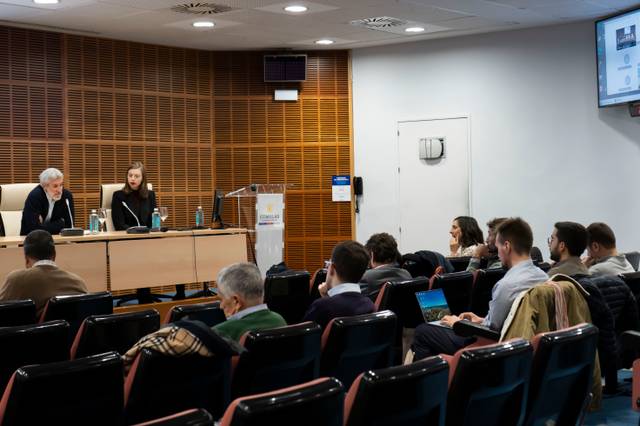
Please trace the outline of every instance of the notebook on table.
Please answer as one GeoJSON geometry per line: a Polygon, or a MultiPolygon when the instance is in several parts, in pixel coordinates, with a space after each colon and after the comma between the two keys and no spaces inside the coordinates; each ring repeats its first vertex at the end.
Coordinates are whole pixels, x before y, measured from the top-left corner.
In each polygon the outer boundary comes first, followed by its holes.
{"type": "Polygon", "coordinates": [[[451,313],[443,291],[442,289],[437,289],[433,290],[416,292],[416,297],[423,316],[426,322],[430,324],[446,327],[450,326],[441,323],[440,320],[446,315],[450,315],[451,313]]]}

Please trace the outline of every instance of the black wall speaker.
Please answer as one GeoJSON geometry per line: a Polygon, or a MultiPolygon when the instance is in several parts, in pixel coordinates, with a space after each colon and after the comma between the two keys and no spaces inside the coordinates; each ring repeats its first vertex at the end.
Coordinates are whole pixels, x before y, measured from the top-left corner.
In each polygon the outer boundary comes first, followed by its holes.
{"type": "Polygon", "coordinates": [[[264,55],[264,82],[301,82],[306,80],[306,72],[307,54],[283,54],[281,55],[264,55]]]}

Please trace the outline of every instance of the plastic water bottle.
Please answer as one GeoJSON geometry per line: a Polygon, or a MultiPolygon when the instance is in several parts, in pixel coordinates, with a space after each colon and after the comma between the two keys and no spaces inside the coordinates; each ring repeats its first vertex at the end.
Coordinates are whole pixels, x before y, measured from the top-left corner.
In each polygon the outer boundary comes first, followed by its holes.
{"type": "Polygon", "coordinates": [[[159,231],[161,228],[161,216],[158,208],[154,208],[154,210],[152,214],[152,224],[151,229],[155,231],[159,231]]]}
{"type": "Polygon", "coordinates": [[[98,214],[96,209],[92,209],[91,212],[89,220],[89,230],[91,234],[98,234],[100,230],[100,223],[98,214]]]}
{"type": "Polygon", "coordinates": [[[204,214],[203,210],[201,206],[198,206],[195,215],[196,227],[199,228],[204,226],[204,214]]]}

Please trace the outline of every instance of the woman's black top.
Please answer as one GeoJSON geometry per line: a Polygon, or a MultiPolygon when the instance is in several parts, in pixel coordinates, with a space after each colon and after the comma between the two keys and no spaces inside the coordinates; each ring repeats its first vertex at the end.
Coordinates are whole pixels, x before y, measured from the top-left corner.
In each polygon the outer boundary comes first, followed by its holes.
{"type": "Polygon", "coordinates": [[[115,230],[125,230],[132,226],[138,226],[136,219],[128,209],[123,205],[123,201],[139,220],[141,226],[151,227],[152,223],[152,214],[155,207],[156,209],[156,200],[155,193],[150,190],[146,199],[141,197],[138,191],[134,191],[126,194],[122,189],[113,193],[112,203],[111,207],[112,211],[112,219],[115,230]]]}

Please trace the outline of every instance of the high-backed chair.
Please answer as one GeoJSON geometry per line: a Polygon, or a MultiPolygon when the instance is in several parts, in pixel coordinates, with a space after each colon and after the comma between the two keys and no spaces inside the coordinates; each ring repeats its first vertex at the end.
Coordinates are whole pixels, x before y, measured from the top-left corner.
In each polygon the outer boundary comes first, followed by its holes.
{"type": "Polygon", "coordinates": [[[525,425],[544,424],[575,425],[588,404],[588,400],[592,384],[593,371],[595,363],[598,334],[598,329],[590,324],[583,323],[567,329],[537,335],[531,340],[535,353],[533,362],[526,414],[525,425]]]}
{"type": "Polygon", "coordinates": [[[631,273],[625,273],[620,275],[620,276],[631,290],[638,302],[638,306],[640,307],[640,272],[633,272],[631,273]]]}
{"type": "Polygon", "coordinates": [[[4,426],[53,424],[60,425],[121,425],[123,418],[123,384],[122,361],[118,353],[112,352],[75,360],[21,367],[12,376],[0,403],[0,424],[4,426]]]}
{"type": "Polygon", "coordinates": [[[306,383],[270,392],[236,399],[229,406],[219,424],[221,426],[254,426],[263,425],[296,426],[300,425],[311,426],[343,426],[344,387],[336,378],[321,378],[306,383]]]}
{"type": "Polygon", "coordinates": [[[430,288],[435,289],[442,288],[451,313],[457,315],[463,312],[469,311],[471,296],[473,285],[473,274],[470,272],[463,271],[446,274],[434,275],[430,280],[430,288]]]}
{"type": "Polygon", "coordinates": [[[207,326],[212,327],[227,320],[223,310],[220,307],[220,302],[210,302],[208,303],[204,303],[184,305],[175,305],[169,310],[165,316],[163,323],[169,323],[181,320],[197,320],[206,324],[207,326]]]}
{"type": "Polygon", "coordinates": [[[471,260],[471,256],[462,256],[458,257],[447,257],[447,259],[451,264],[453,267],[455,272],[459,272],[466,271],[467,268],[470,260],[471,260]]]}
{"type": "MultiPolygon", "coordinates": [[[[113,193],[124,188],[124,183],[114,183],[112,184],[102,184],[100,194],[100,207],[106,209],[107,213],[106,228],[107,231],[115,231],[114,225],[113,225],[111,204],[112,202],[113,193]]],[[[149,190],[152,190],[153,188],[152,184],[148,182],[147,186],[149,190]]]]}
{"type": "Polygon", "coordinates": [[[16,369],[25,365],[45,363],[68,360],[70,355],[68,351],[69,345],[69,324],[65,321],[59,320],[41,324],[24,325],[9,327],[0,327],[0,347],[4,349],[0,358],[0,389],[4,389],[11,376],[16,369]]]}
{"type": "Polygon", "coordinates": [[[310,304],[309,290],[310,282],[310,274],[306,271],[288,271],[274,275],[270,275],[265,278],[264,302],[269,306],[269,309],[282,315],[287,324],[294,324],[301,321],[310,304]]]}
{"type": "Polygon", "coordinates": [[[444,425],[445,420],[449,366],[439,355],[421,360],[411,364],[366,372],[359,375],[349,389],[345,401],[345,426],[367,426],[372,424],[383,426],[444,425]]]}
{"type": "Polygon", "coordinates": [[[22,300],[4,301],[0,302],[0,327],[4,327],[22,325],[33,324],[37,322],[35,304],[33,300],[29,299],[22,300]]]}
{"type": "Polygon", "coordinates": [[[307,322],[268,330],[246,332],[239,342],[248,350],[235,358],[232,385],[232,395],[236,397],[258,393],[300,384],[319,377],[320,354],[321,348],[321,327],[313,322],[307,322]]]}
{"type": "Polygon", "coordinates": [[[446,425],[519,425],[524,418],[527,401],[533,351],[530,343],[522,339],[515,339],[507,342],[473,348],[462,348],[454,356],[442,355],[449,363],[450,373],[446,420],[446,425]]]}
{"type": "Polygon", "coordinates": [[[425,321],[416,298],[415,293],[421,291],[425,291],[429,289],[429,280],[423,276],[409,280],[385,283],[382,287],[375,302],[378,311],[383,310],[390,310],[396,314],[397,318],[397,325],[396,340],[394,352],[394,363],[399,363],[402,358],[404,353],[413,339],[413,334],[417,326],[425,321]]]}
{"type": "Polygon", "coordinates": [[[503,278],[506,272],[503,268],[495,268],[497,269],[479,270],[474,273],[475,274],[471,298],[470,311],[484,318],[488,312],[489,307],[489,303],[492,297],[492,292],[493,288],[498,281],[503,278]]]}
{"type": "Polygon", "coordinates": [[[629,252],[623,253],[629,262],[633,267],[635,271],[639,271],[640,261],[640,252],[636,251],[633,251],[629,252]]]}
{"type": "Polygon", "coordinates": [[[327,273],[327,268],[321,268],[316,270],[312,276],[311,276],[309,293],[310,297],[310,303],[317,299],[321,297],[319,293],[319,285],[326,281],[327,273]]]}
{"type": "Polygon", "coordinates": [[[175,414],[137,424],[133,426],[214,426],[214,420],[210,413],[203,409],[189,409],[175,414]]]}
{"type": "Polygon", "coordinates": [[[349,386],[358,374],[367,370],[391,367],[393,360],[393,349],[396,336],[396,315],[390,311],[382,311],[374,313],[349,317],[334,318],[329,323],[322,334],[322,351],[320,367],[320,375],[338,378],[345,386],[349,386]]]}
{"type": "Polygon", "coordinates": [[[195,407],[203,408],[210,412],[215,418],[219,418],[230,401],[230,357],[222,356],[204,357],[196,354],[177,357],[166,355],[147,349],[142,349],[136,358],[126,379],[125,386],[125,415],[127,424],[145,421],[168,415],[195,407]]]}
{"type": "Polygon", "coordinates": [[[18,183],[14,184],[6,184],[0,185],[0,236],[20,236],[22,213],[27,196],[38,184],[36,183],[18,183]]]}
{"type": "Polygon", "coordinates": [[[113,306],[112,297],[110,292],[101,292],[85,294],[54,296],[47,302],[40,318],[40,322],[45,322],[60,319],[66,320],[70,326],[70,338],[73,339],[84,319],[91,315],[108,314],[113,313],[113,306]]]}
{"type": "Polygon", "coordinates": [[[75,336],[70,355],[73,359],[110,351],[116,351],[122,355],[128,350],[141,338],[159,329],[160,325],[160,317],[158,312],[154,309],[142,311],[90,316],[85,319],[75,336]]]}

